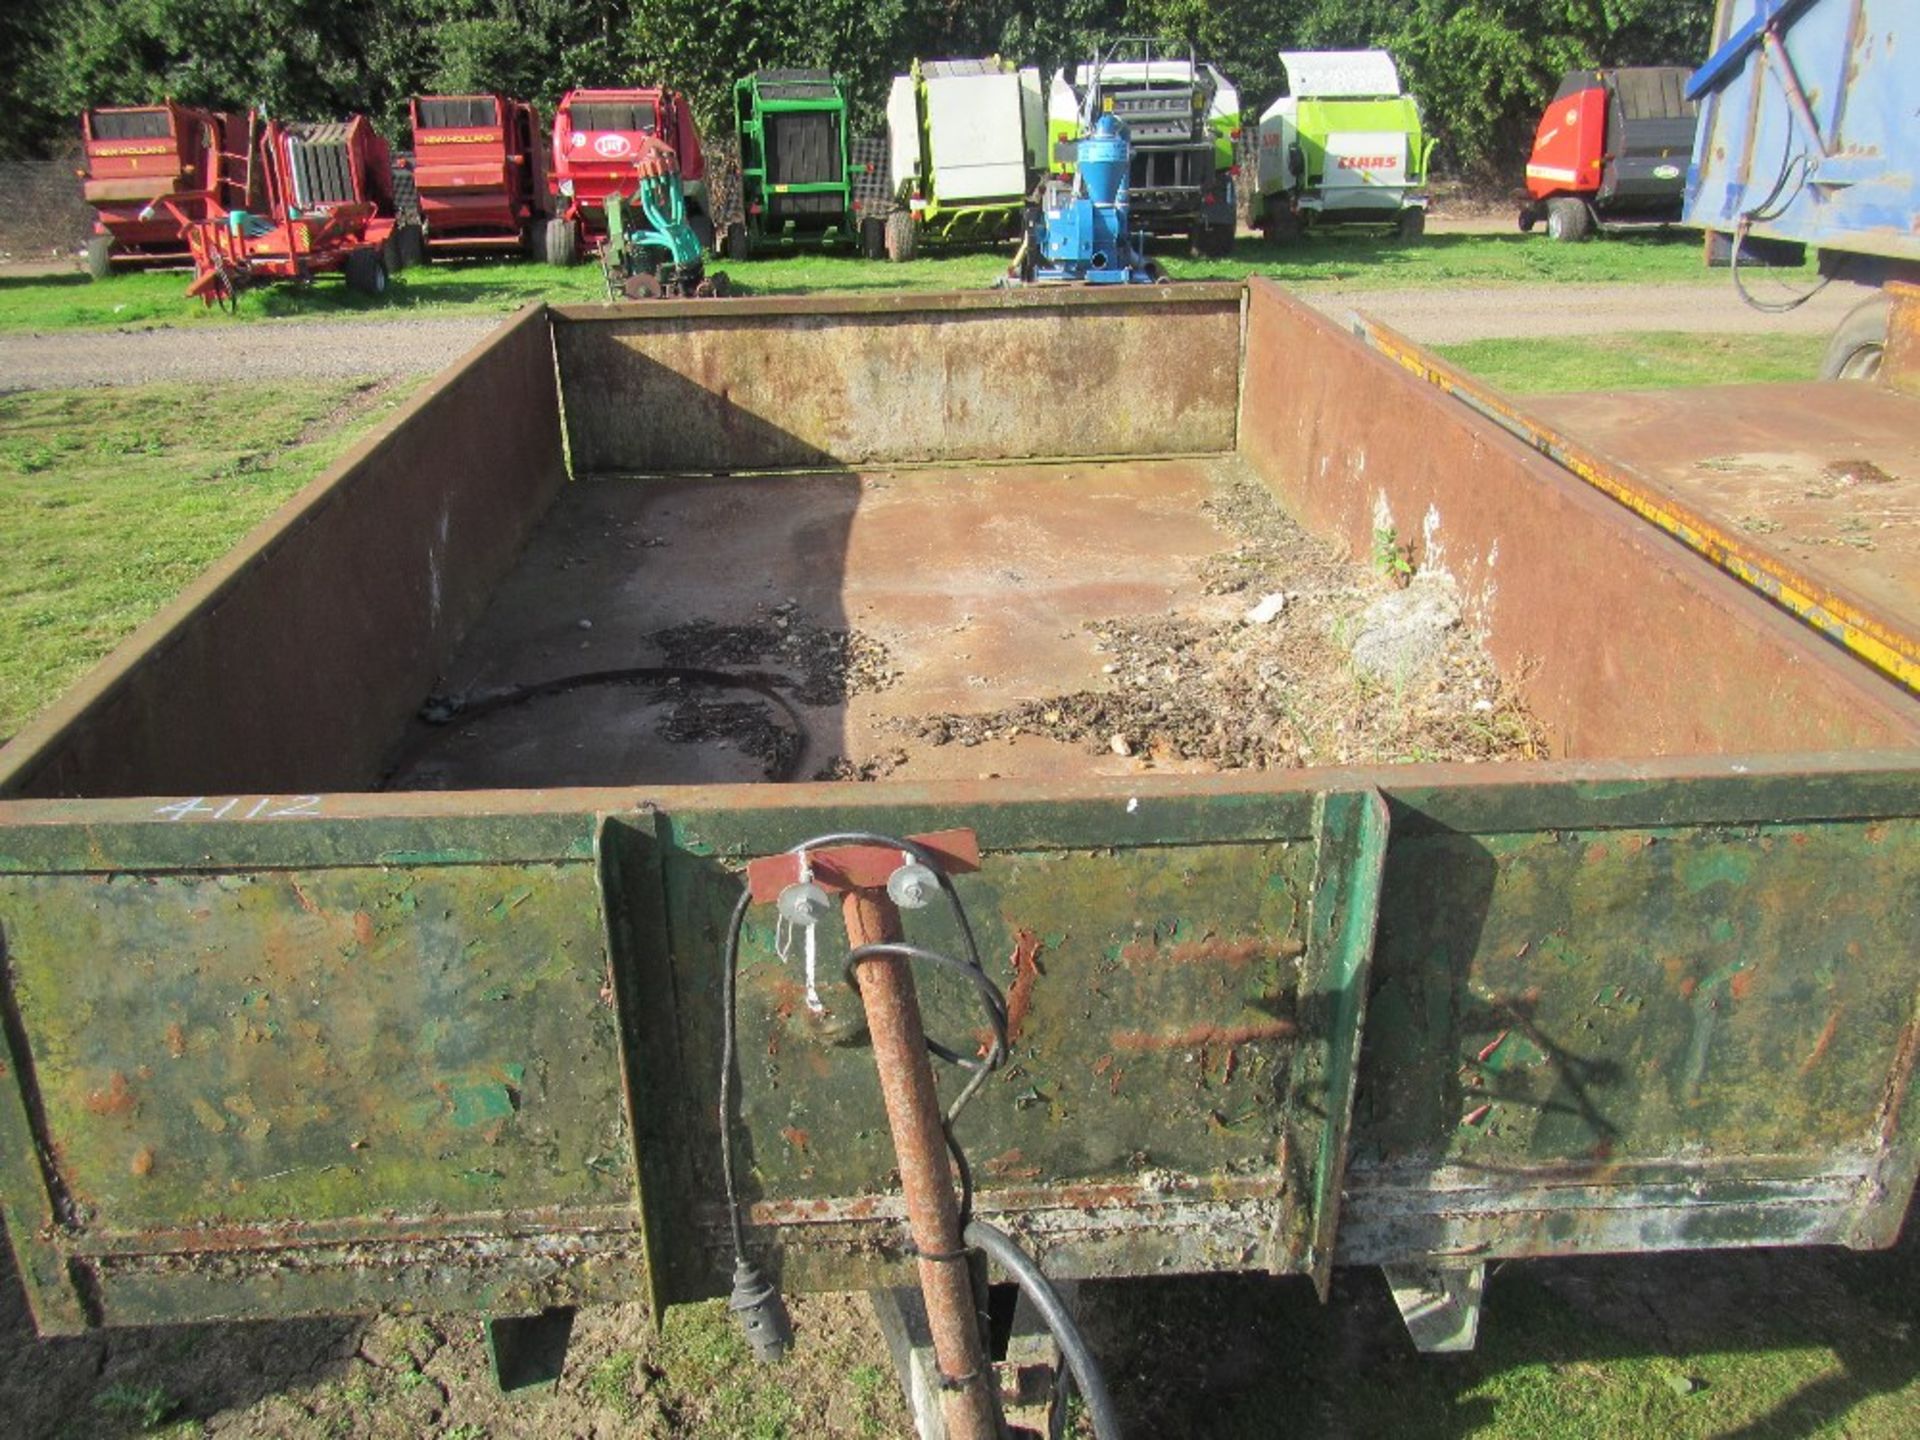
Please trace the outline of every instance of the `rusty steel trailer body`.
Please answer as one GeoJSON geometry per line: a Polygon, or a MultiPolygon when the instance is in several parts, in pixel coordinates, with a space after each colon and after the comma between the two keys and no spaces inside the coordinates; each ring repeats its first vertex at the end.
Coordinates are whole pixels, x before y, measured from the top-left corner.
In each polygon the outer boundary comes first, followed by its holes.
{"type": "MultiPolygon", "coordinates": [[[[1920,1030],[1920,707],[1910,692],[1542,452],[1266,282],[1131,291],[765,299],[523,311],[300,495],[0,754],[0,933],[5,949],[0,1201],[40,1330],[409,1307],[506,1315],[641,1296],[654,1308],[725,1293],[729,1256],[716,1116],[721,944],[747,861],[824,832],[974,830],[982,864],[956,881],[1007,1001],[1013,1063],[959,1123],[979,1179],[977,1207],[1065,1278],[1250,1270],[1328,1277],[1335,1263],[1388,1265],[1405,1290],[1432,1290],[1423,1344],[1465,1343],[1483,1265],[1506,1258],[1760,1244],[1890,1245],[1916,1183],[1920,1030]],[[561,507],[700,480],[768,508],[813,483],[833,501],[795,511],[788,549],[828,595],[859,582],[883,499],[909,495],[929,513],[970,482],[1103,481],[1229,461],[1247,467],[1312,531],[1365,554],[1383,514],[1460,584],[1465,611],[1546,732],[1554,759],[1499,765],[1390,765],[1222,775],[1106,773],[1062,749],[1025,774],[797,785],[632,783],[381,790],[398,742],[561,507]]],[[[739,1153],[750,1247],[790,1290],[898,1287],[913,1271],[872,1058],[813,1024],[764,910],[748,918],[739,977],[739,1153]]],[[[958,999],[927,984],[928,1031],[971,1033],[958,999]]],[[[988,586],[1007,566],[972,553],[939,584],[988,586]]],[[[717,593],[746,566],[710,561],[717,593]]]]}

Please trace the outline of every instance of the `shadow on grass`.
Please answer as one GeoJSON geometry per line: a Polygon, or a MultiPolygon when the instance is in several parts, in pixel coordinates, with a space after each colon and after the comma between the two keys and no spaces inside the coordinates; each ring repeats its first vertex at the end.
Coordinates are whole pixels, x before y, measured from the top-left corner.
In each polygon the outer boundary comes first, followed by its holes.
{"type": "Polygon", "coordinates": [[[86,275],[77,273],[69,274],[55,274],[12,276],[0,276],[0,292],[27,291],[56,288],[84,287],[95,283],[86,275]]]}
{"type": "Polygon", "coordinates": [[[242,1410],[267,1397],[323,1380],[344,1370],[359,1345],[362,1326],[359,1320],[326,1318],[294,1321],[183,1325],[102,1330],[78,1336],[42,1339],[36,1334],[10,1246],[0,1228],[0,1418],[0,1431],[19,1440],[59,1437],[117,1440],[181,1421],[205,1420],[224,1411],[242,1410]]]}
{"type": "Polygon", "coordinates": [[[1679,1434],[1742,1440],[1832,1433],[1899,1436],[1914,1410],[1904,1401],[1879,1408],[1880,1422],[1855,1414],[1864,1403],[1920,1385],[1920,1231],[1912,1224],[1892,1253],[1772,1250],[1523,1262],[1496,1269],[1487,1290],[1478,1348],[1465,1356],[1421,1356],[1411,1346],[1380,1272],[1367,1267],[1337,1271],[1332,1302],[1322,1308],[1305,1279],[1240,1276],[1116,1282],[1082,1288],[1083,1321],[1134,1433],[1170,1437],[1263,1437],[1279,1433],[1444,1440],[1475,1435],[1633,1436],[1679,1434]]]}

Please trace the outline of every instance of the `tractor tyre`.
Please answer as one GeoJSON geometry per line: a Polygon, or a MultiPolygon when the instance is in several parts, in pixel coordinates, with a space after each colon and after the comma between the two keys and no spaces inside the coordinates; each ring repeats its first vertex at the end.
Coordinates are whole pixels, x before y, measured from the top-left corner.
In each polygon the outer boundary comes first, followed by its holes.
{"type": "Polygon", "coordinates": [[[368,246],[350,252],[343,267],[344,280],[348,288],[362,294],[376,297],[385,293],[389,279],[389,271],[380,251],[368,246]]]}
{"type": "Polygon", "coordinates": [[[1547,235],[1556,241],[1572,243],[1584,240],[1591,234],[1593,227],[1593,216],[1585,201],[1560,195],[1547,202],[1547,235]]]}
{"type": "Polygon", "coordinates": [[[717,256],[720,254],[715,227],[710,217],[702,212],[689,215],[687,223],[699,244],[702,256],[717,256]]]}
{"type": "Polygon", "coordinates": [[[85,270],[92,280],[106,279],[112,272],[111,260],[112,235],[92,235],[87,242],[85,253],[85,270]]]}
{"type": "Polygon", "coordinates": [[[877,217],[868,217],[861,220],[859,228],[860,250],[863,257],[870,260],[886,259],[886,233],[884,221],[877,217]]]}
{"type": "Polygon", "coordinates": [[[544,256],[546,263],[563,267],[571,267],[579,261],[579,245],[578,232],[572,221],[562,217],[555,217],[547,222],[544,231],[544,256]]]}
{"type": "Polygon", "coordinates": [[[1825,353],[1820,372],[1820,379],[1874,381],[1879,375],[1889,330],[1892,305],[1891,297],[1882,295],[1867,300],[1849,312],[1836,329],[1825,353]]]}
{"type": "Polygon", "coordinates": [[[1191,248],[1197,256],[1209,258],[1224,258],[1232,255],[1235,238],[1234,226],[1226,225],[1205,225],[1196,229],[1191,236],[1191,248]]]}
{"type": "Polygon", "coordinates": [[[1424,236],[1426,216],[1424,209],[1417,207],[1409,207],[1402,210],[1397,218],[1396,235],[1400,241],[1408,243],[1417,242],[1424,236]]]}
{"type": "Polygon", "coordinates": [[[1268,198],[1263,214],[1262,227],[1268,240],[1272,242],[1293,243],[1301,238],[1302,230],[1301,215],[1287,196],[1275,195],[1268,198]]]}
{"type": "Polygon", "coordinates": [[[725,250],[726,258],[737,263],[743,263],[749,261],[752,255],[752,246],[751,237],[744,223],[736,221],[727,226],[725,250]]]}
{"type": "Polygon", "coordinates": [[[898,263],[905,263],[914,260],[917,250],[917,232],[912,211],[897,208],[886,217],[884,232],[884,249],[889,260],[898,263]]]}

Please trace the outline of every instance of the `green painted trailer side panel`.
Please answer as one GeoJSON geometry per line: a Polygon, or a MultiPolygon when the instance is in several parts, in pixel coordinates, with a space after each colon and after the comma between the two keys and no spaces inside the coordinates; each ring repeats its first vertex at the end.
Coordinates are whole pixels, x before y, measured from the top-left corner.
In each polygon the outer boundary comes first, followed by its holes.
{"type": "MultiPolygon", "coordinates": [[[[88,802],[53,803],[0,833],[6,1083],[0,1109],[0,1197],[42,1328],[389,1307],[515,1311],[620,1297],[670,1303],[723,1290],[728,1259],[718,1174],[721,941],[744,861],[829,831],[976,829],[984,866],[959,881],[989,971],[1009,995],[1013,1059],[959,1121],[986,1212],[1023,1234],[1062,1277],[1250,1269],[1325,1274],[1330,1263],[1772,1242],[1888,1244],[1915,1181],[1912,1074],[1920,1044],[1920,774],[1816,765],[1801,772],[1603,778],[1551,767],[1396,790],[1188,780],[1025,797],[967,786],[728,788],[639,796],[465,797],[457,817],[436,797],[329,797],[285,821],[208,822],[228,801],[100,802],[101,824],[68,823],[88,802]]],[[[801,945],[780,946],[766,909],[753,912],[741,961],[738,1150],[752,1243],[796,1290],[891,1284],[908,1266],[885,1118],[837,935],[817,957],[826,1018],[808,1011],[801,945]]],[[[921,977],[929,1030],[965,1054],[982,1043],[976,1007],[943,975],[921,977]]],[[[951,920],[932,910],[908,916],[910,937],[953,949],[951,920]]]]}
{"type": "Polygon", "coordinates": [[[1814,1157],[1841,1150],[1867,1155],[1916,996],[1914,921],[1920,914],[1920,824],[1895,820],[1697,828],[1684,826],[1475,835],[1440,833],[1400,839],[1390,860],[1357,1148],[1368,1160],[1422,1159],[1481,1167],[1597,1166],[1721,1154],[1814,1157]]]}
{"type": "Polygon", "coordinates": [[[61,1174],[71,1202],[102,1235],[160,1227],[329,1221],[390,1211],[409,1214],[618,1204],[630,1198],[614,1017],[601,995],[607,971],[593,867],[543,864],[163,875],[19,877],[4,882],[15,1005],[33,1042],[36,1079],[50,1129],[61,1138],[61,1174]],[[73,963],[80,956],[112,956],[110,964],[73,963]]]}

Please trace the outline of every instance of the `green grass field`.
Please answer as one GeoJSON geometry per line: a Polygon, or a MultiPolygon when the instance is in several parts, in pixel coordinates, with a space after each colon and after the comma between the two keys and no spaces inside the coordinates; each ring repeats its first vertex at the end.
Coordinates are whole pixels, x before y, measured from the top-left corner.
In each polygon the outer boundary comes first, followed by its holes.
{"type": "MultiPolygon", "coordinates": [[[[81,275],[0,278],[0,332],[247,323],[262,318],[508,311],[528,301],[584,302],[605,299],[604,281],[594,264],[568,268],[498,261],[482,263],[438,263],[405,271],[379,299],[351,293],[337,277],[324,277],[309,287],[271,286],[244,296],[238,317],[209,310],[184,295],[188,276],[178,271],[127,272],[96,283],[81,275]]],[[[1174,278],[1237,280],[1258,273],[1290,283],[1374,287],[1489,285],[1532,282],[1665,284],[1709,281],[1696,240],[1681,234],[1616,237],[1579,246],[1516,233],[1507,235],[1434,234],[1413,245],[1366,234],[1334,234],[1283,247],[1243,237],[1231,259],[1203,260],[1170,254],[1165,263],[1174,278]]],[[[897,265],[840,255],[804,254],[739,263],[713,262],[741,288],[756,294],[983,288],[1003,274],[1011,256],[1006,248],[952,252],[897,265]]]]}
{"type": "Polygon", "coordinates": [[[1438,355],[1493,384],[1517,394],[1589,390],[1623,390],[1770,381],[1815,379],[1827,342],[1823,335],[1704,335],[1675,332],[1648,332],[1573,338],[1494,339],[1431,347],[1438,355]]]}
{"type": "Polygon", "coordinates": [[[0,397],[0,534],[5,534],[8,563],[0,572],[0,738],[10,735],[381,417],[416,383],[344,382],[215,387],[176,385],[19,393],[0,397]]]}

